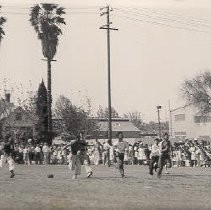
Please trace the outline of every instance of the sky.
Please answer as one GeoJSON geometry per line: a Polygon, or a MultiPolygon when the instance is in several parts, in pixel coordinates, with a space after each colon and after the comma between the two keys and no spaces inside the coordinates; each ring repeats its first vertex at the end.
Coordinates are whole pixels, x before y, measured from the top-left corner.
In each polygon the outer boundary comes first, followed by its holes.
{"type": "MultiPolygon", "coordinates": [[[[157,120],[156,105],[162,105],[161,120],[164,121],[168,119],[169,101],[171,109],[186,104],[180,92],[182,81],[189,79],[202,72],[211,68],[211,2],[207,0],[127,0],[96,1],[92,0],[63,0],[57,1],[53,0],[49,3],[57,3],[66,8],[66,26],[62,27],[63,34],[60,38],[56,56],[57,61],[52,63],[52,91],[54,104],[58,97],[62,94],[70,98],[76,104],[83,104],[87,97],[91,98],[93,110],[95,113],[99,105],[107,107],[107,66],[106,31],[98,29],[100,26],[106,23],[106,16],[100,16],[100,7],[110,5],[113,9],[111,16],[112,26],[120,30],[111,32],[111,70],[112,106],[121,114],[134,111],[140,111],[145,121],[157,120]]],[[[38,86],[43,78],[46,83],[47,65],[43,58],[40,41],[37,36],[29,21],[29,8],[35,4],[50,1],[16,0],[10,1],[0,0],[1,10],[1,16],[8,18],[4,28],[6,34],[1,43],[0,50],[0,91],[3,96],[4,89],[12,92],[12,100],[16,101],[18,97],[23,97],[26,91],[37,90],[38,86]]]]}

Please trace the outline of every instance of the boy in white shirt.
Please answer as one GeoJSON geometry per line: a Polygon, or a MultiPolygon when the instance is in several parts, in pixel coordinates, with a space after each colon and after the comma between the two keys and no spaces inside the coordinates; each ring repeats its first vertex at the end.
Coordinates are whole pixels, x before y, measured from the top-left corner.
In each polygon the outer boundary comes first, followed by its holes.
{"type": "Polygon", "coordinates": [[[159,140],[157,137],[154,141],[154,144],[152,145],[150,157],[149,172],[150,175],[153,175],[153,169],[157,169],[154,167],[155,164],[158,165],[158,163],[160,152],[159,144],[159,140]]]}
{"type": "Polygon", "coordinates": [[[117,134],[118,140],[118,142],[115,146],[114,144],[114,148],[116,153],[116,158],[118,166],[118,168],[122,178],[125,178],[124,167],[124,159],[125,153],[129,151],[129,146],[127,142],[123,140],[123,134],[122,132],[118,132],[117,134]]]}

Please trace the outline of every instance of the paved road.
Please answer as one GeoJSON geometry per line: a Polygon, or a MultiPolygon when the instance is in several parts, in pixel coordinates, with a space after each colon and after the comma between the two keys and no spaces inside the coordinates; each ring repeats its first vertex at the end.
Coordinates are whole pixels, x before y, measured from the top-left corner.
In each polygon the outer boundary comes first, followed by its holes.
{"type": "Polygon", "coordinates": [[[6,167],[0,169],[0,209],[91,209],[165,209],[211,209],[211,168],[172,168],[169,175],[164,175],[161,179],[157,179],[156,176],[152,176],[148,175],[147,167],[141,166],[126,166],[127,179],[121,179],[117,171],[114,167],[108,168],[101,166],[93,166],[95,174],[93,178],[89,179],[85,178],[85,173],[77,180],[72,180],[67,166],[31,166],[17,165],[16,170],[17,176],[13,179],[9,179],[9,174],[6,167]],[[52,173],[55,175],[53,179],[47,178],[47,175],[52,173]]]}

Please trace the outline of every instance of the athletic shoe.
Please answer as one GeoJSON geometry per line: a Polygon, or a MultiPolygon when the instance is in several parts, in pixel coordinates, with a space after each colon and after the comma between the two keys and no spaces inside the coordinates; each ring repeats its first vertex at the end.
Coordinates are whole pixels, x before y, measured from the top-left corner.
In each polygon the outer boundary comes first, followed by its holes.
{"type": "Polygon", "coordinates": [[[93,174],[92,170],[91,172],[90,172],[87,174],[87,178],[90,178],[93,174]]]}
{"type": "Polygon", "coordinates": [[[157,174],[157,178],[161,178],[161,174],[157,174]]]}
{"type": "Polygon", "coordinates": [[[123,178],[127,178],[124,174],[120,176],[123,178]]]}
{"type": "Polygon", "coordinates": [[[14,178],[15,176],[14,172],[13,174],[10,175],[10,178],[14,178]]]}
{"type": "Polygon", "coordinates": [[[149,172],[150,175],[153,175],[153,172],[149,172]]]}
{"type": "Polygon", "coordinates": [[[77,179],[77,175],[75,175],[72,177],[72,181],[73,180],[77,179]]]}

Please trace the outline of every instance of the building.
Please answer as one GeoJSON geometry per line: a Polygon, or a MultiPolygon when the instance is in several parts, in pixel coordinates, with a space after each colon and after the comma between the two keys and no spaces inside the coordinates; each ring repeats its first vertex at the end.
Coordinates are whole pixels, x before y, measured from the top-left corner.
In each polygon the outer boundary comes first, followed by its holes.
{"type": "Polygon", "coordinates": [[[11,135],[15,138],[23,138],[21,139],[27,138],[31,138],[35,135],[36,131],[36,117],[31,116],[31,115],[22,108],[21,107],[17,107],[6,116],[0,120],[1,135],[3,139],[4,138],[8,135],[11,135]]]}
{"type": "MultiPolygon", "coordinates": [[[[133,124],[129,119],[115,118],[113,119],[112,120],[112,138],[116,138],[117,133],[119,132],[123,132],[125,138],[138,138],[140,133],[140,130],[136,127],[133,124]]],[[[97,119],[97,124],[99,128],[99,138],[102,137],[104,138],[108,136],[108,120],[103,118],[99,118],[101,119],[97,119]]]]}
{"type": "Polygon", "coordinates": [[[170,133],[172,137],[177,139],[192,138],[196,138],[206,140],[210,140],[211,138],[211,114],[210,114],[206,116],[202,115],[198,108],[191,104],[190,104],[170,111],[170,133]]]}
{"type": "MultiPolygon", "coordinates": [[[[125,140],[130,143],[133,143],[139,139],[140,135],[140,130],[136,127],[133,124],[129,119],[119,118],[113,118],[112,121],[112,140],[114,144],[118,138],[116,136],[118,132],[123,132],[124,137],[124,141],[125,140]]],[[[90,142],[92,143],[96,140],[94,139],[99,139],[99,140],[101,143],[107,141],[108,137],[108,119],[104,118],[96,118],[93,120],[96,120],[97,126],[98,127],[97,132],[94,132],[93,135],[90,136],[90,142]]]]}

